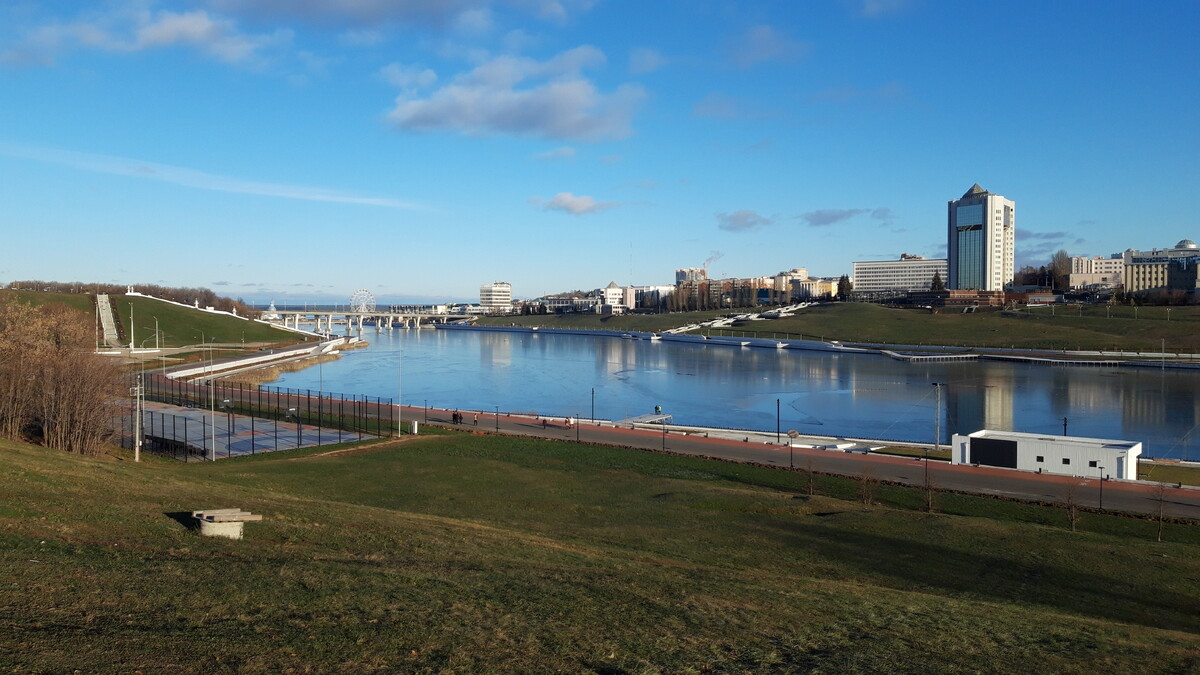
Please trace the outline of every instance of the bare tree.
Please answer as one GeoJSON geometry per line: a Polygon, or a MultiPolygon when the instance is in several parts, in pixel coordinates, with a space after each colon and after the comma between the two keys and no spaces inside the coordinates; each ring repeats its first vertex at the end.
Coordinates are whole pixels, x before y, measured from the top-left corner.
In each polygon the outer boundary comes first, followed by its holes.
{"type": "Polygon", "coordinates": [[[1155,498],[1157,502],[1157,518],[1158,524],[1157,541],[1161,542],[1162,538],[1164,523],[1163,515],[1167,484],[1159,482],[1155,491],[1155,498]]]}
{"type": "Polygon", "coordinates": [[[115,407],[122,392],[122,380],[118,366],[91,352],[91,317],[60,305],[31,308],[5,302],[0,308],[0,385],[0,433],[7,437],[39,442],[54,448],[82,454],[98,454],[112,434],[111,421],[116,414],[115,407]]]}
{"type": "Polygon", "coordinates": [[[1071,531],[1075,532],[1077,528],[1077,524],[1079,519],[1078,514],[1077,491],[1077,483],[1073,480],[1067,484],[1066,504],[1071,531]]]}
{"type": "Polygon", "coordinates": [[[875,488],[878,481],[876,479],[869,469],[865,469],[859,478],[860,488],[860,499],[864,505],[872,505],[874,502],[875,492],[875,488]]]}

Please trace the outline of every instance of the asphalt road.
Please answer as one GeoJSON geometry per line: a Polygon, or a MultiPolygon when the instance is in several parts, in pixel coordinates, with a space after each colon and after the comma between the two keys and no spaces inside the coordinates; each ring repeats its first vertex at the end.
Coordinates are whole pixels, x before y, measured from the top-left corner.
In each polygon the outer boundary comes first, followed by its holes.
{"type": "MultiPolygon", "coordinates": [[[[449,411],[405,407],[405,420],[428,418],[431,423],[484,432],[511,434],[678,453],[741,462],[751,462],[853,477],[865,476],[878,480],[918,486],[925,485],[925,460],[839,451],[796,448],[756,440],[746,441],[667,431],[666,435],[656,431],[615,427],[608,423],[577,422],[569,427],[560,417],[543,419],[517,415],[479,413],[477,426],[472,412],[466,411],[464,424],[452,425],[449,411]]],[[[1072,477],[985,467],[953,465],[943,461],[930,461],[928,467],[930,481],[937,489],[998,496],[1024,500],[1067,504],[1071,491],[1078,506],[1134,513],[1157,514],[1161,489],[1164,515],[1200,520],[1200,488],[1165,486],[1153,483],[1072,477]]]]}

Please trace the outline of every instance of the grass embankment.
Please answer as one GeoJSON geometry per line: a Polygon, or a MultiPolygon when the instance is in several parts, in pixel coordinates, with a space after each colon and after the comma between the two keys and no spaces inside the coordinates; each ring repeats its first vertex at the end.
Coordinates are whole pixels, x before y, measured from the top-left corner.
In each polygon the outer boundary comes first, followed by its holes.
{"type": "MultiPolygon", "coordinates": [[[[336,455],[263,456],[208,465],[85,459],[1,443],[0,484],[0,663],[19,671],[352,671],[556,671],[657,672],[821,670],[827,672],[1185,672],[1200,664],[1200,527],[1169,523],[1161,544],[1153,522],[1084,513],[1080,533],[1068,532],[1062,510],[952,495],[938,496],[939,507],[958,516],[857,503],[860,483],[818,476],[816,497],[808,497],[804,474],[688,458],[520,439],[451,435],[336,455]],[[193,509],[233,506],[265,514],[241,542],[200,538],[171,518],[193,509]]],[[[919,491],[873,486],[877,501],[909,509],[922,503],[919,491]]]]}
{"type": "MultiPolygon", "coordinates": [[[[155,346],[155,318],[159,332],[158,343],[164,347],[180,347],[212,341],[225,348],[240,348],[243,344],[255,349],[264,345],[287,345],[303,341],[303,336],[254,321],[248,321],[225,315],[210,313],[146,297],[119,295],[109,295],[122,341],[127,348],[130,338],[130,310],[133,314],[133,338],[138,348],[150,348],[155,346]]],[[[61,304],[83,312],[89,317],[95,316],[94,294],[84,293],[66,293],[0,290],[0,295],[9,294],[18,301],[39,306],[61,304]]]]}
{"type": "MultiPolygon", "coordinates": [[[[949,309],[932,314],[927,310],[893,308],[863,303],[831,303],[803,309],[794,316],[782,319],[752,321],[727,329],[704,332],[768,338],[797,338],[897,344],[1065,350],[1135,351],[1200,353],[1200,307],[1142,307],[1075,306],[1015,311],[984,311],[968,314],[949,309]]],[[[692,312],[671,314],[612,317],[585,315],[491,317],[480,321],[486,325],[537,325],[549,327],[655,331],[705,321],[724,314],[717,312],[692,312]]]]}

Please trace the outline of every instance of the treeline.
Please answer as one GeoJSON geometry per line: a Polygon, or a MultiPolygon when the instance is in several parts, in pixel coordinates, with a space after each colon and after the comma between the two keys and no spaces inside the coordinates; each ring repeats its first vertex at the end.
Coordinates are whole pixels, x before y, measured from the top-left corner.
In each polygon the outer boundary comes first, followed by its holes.
{"type": "MultiPolygon", "coordinates": [[[[143,294],[188,305],[198,304],[201,308],[212,307],[220,311],[231,312],[235,310],[240,316],[248,316],[254,311],[241,298],[235,299],[219,296],[211,290],[206,288],[178,287],[167,287],[151,284],[139,284],[133,286],[134,290],[143,294]]],[[[74,282],[52,282],[33,280],[10,282],[8,286],[13,290],[20,290],[65,293],[81,293],[92,294],[99,293],[115,295],[125,294],[128,290],[129,285],[74,282]]]]}
{"type": "Polygon", "coordinates": [[[99,454],[114,435],[112,420],[120,415],[118,400],[126,395],[124,378],[118,365],[92,352],[91,320],[77,311],[60,305],[36,307],[7,298],[0,298],[0,436],[85,455],[99,454]]]}

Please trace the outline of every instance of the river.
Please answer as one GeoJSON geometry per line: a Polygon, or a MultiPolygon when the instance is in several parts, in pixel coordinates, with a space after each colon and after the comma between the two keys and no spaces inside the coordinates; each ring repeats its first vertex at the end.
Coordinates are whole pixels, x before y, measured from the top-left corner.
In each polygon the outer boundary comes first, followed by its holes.
{"type": "Polygon", "coordinates": [[[1200,416],[1200,373],[1142,368],[1086,368],[986,361],[910,364],[875,355],[750,348],[551,334],[430,330],[375,331],[369,327],[362,334],[371,346],[345,352],[340,360],[286,375],[272,385],[340,393],[402,398],[405,405],[587,417],[601,419],[617,420],[653,412],[658,405],[680,424],[782,432],[930,442],[935,434],[936,382],[945,383],[941,395],[941,444],[953,435],[984,428],[1061,435],[1065,418],[1069,435],[1144,442],[1143,456],[1200,461],[1200,446],[1195,433],[1200,416]]]}

